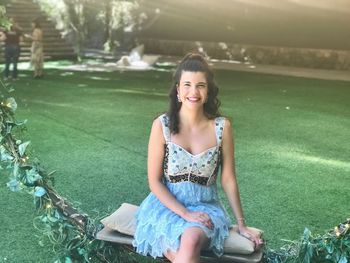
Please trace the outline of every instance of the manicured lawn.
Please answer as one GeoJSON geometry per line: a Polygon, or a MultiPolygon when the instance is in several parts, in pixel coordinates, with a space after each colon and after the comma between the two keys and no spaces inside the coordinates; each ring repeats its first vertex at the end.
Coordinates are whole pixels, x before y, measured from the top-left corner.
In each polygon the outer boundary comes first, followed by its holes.
{"type": "MultiPolygon", "coordinates": [[[[350,147],[350,86],[348,82],[319,80],[218,70],[216,75],[219,86],[223,114],[232,119],[235,132],[235,153],[238,180],[247,224],[264,229],[269,248],[277,248],[283,244],[281,239],[293,240],[300,237],[305,227],[316,233],[322,233],[349,217],[350,147]]],[[[49,68],[44,79],[34,81],[26,70],[21,72],[20,79],[14,85],[15,91],[11,94],[16,98],[19,108],[16,113],[19,120],[28,119],[26,138],[31,140],[32,156],[37,156],[48,171],[56,170],[56,190],[92,217],[112,212],[123,202],[139,204],[149,192],[146,171],[146,157],[149,130],[154,117],[167,109],[167,93],[170,86],[171,73],[161,71],[112,73],[71,72],[49,68]]],[[[0,180],[1,237],[0,244],[0,262],[52,262],[55,256],[48,242],[41,247],[36,236],[41,234],[32,225],[35,215],[32,197],[25,193],[13,193],[6,188],[7,176],[1,175],[0,180]]],[[[228,209],[228,204],[221,191],[223,203],[228,209]]]]}

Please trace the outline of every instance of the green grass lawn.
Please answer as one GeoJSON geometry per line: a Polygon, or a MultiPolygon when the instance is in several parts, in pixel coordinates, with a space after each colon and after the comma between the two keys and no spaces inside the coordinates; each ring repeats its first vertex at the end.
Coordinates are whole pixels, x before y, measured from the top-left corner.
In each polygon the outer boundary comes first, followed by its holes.
{"type": "MultiPolygon", "coordinates": [[[[229,71],[216,71],[216,77],[219,85],[222,104],[222,113],[232,119],[235,133],[235,155],[238,180],[247,224],[264,230],[270,248],[277,248],[284,243],[280,239],[294,240],[300,237],[305,227],[320,234],[349,217],[350,147],[350,86],[348,82],[319,80],[229,71]]],[[[56,170],[56,191],[79,206],[81,210],[94,217],[112,212],[123,202],[138,204],[148,195],[146,167],[148,135],[153,118],[168,108],[167,95],[171,80],[171,73],[158,71],[113,73],[69,72],[57,69],[49,69],[42,80],[33,80],[29,71],[21,71],[20,80],[14,83],[15,91],[11,94],[16,98],[19,108],[16,113],[19,120],[28,119],[26,138],[30,140],[32,155],[37,157],[48,171],[56,170]]],[[[7,177],[0,174],[0,198],[1,219],[0,262],[53,262],[55,254],[48,242],[41,246],[36,236],[41,234],[33,227],[34,209],[32,197],[25,193],[13,193],[6,187],[7,177]]],[[[223,203],[228,209],[228,204],[221,190],[223,203]]]]}

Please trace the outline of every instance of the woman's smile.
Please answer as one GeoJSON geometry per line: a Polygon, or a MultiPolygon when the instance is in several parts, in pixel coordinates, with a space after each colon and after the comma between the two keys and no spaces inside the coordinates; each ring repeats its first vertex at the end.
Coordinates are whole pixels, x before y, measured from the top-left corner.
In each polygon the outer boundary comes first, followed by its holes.
{"type": "Polygon", "coordinates": [[[200,98],[198,97],[187,97],[187,100],[193,103],[199,102],[200,100],[200,98]]]}
{"type": "Polygon", "coordinates": [[[184,103],[188,102],[187,106],[188,105],[202,105],[205,103],[208,93],[207,82],[205,74],[202,72],[197,72],[183,71],[181,77],[180,82],[178,88],[178,93],[181,100],[184,103]]]}

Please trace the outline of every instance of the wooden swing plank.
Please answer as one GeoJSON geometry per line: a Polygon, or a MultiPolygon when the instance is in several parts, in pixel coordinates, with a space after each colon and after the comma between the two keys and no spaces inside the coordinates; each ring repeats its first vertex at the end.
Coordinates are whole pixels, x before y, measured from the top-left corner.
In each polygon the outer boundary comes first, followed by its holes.
{"type": "MultiPolygon", "coordinates": [[[[223,262],[238,263],[258,263],[261,261],[263,252],[262,248],[249,255],[233,254],[224,254],[221,258],[216,257],[212,252],[203,251],[201,258],[204,262],[220,262],[225,263],[223,262]]],[[[96,234],[96,239],[125,245],[132,246],[133,237],[131,236],[120,233],[117,231],[109,229],[105,227],[100,231],[96,234]]]]}

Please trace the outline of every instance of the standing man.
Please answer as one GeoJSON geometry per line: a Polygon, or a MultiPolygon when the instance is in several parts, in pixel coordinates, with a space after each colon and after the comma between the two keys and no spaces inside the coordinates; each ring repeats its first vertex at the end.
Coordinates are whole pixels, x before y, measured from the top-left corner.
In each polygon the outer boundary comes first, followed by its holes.
{"type": "Polygon", "coordinates": [[[11,25],[9,29],[2,32],[1,41],[2,39],[5,43],[5,69],[4,74],[5,80],[9,78],[10,68],[11,61],[13,64],[13,69],[12,76],[13,80],[17,80],[18,74],[17,65],[20,54],[20,45],[22,33],[22,29],[19,27],[14,18],[9,18],[11,25]]]}

